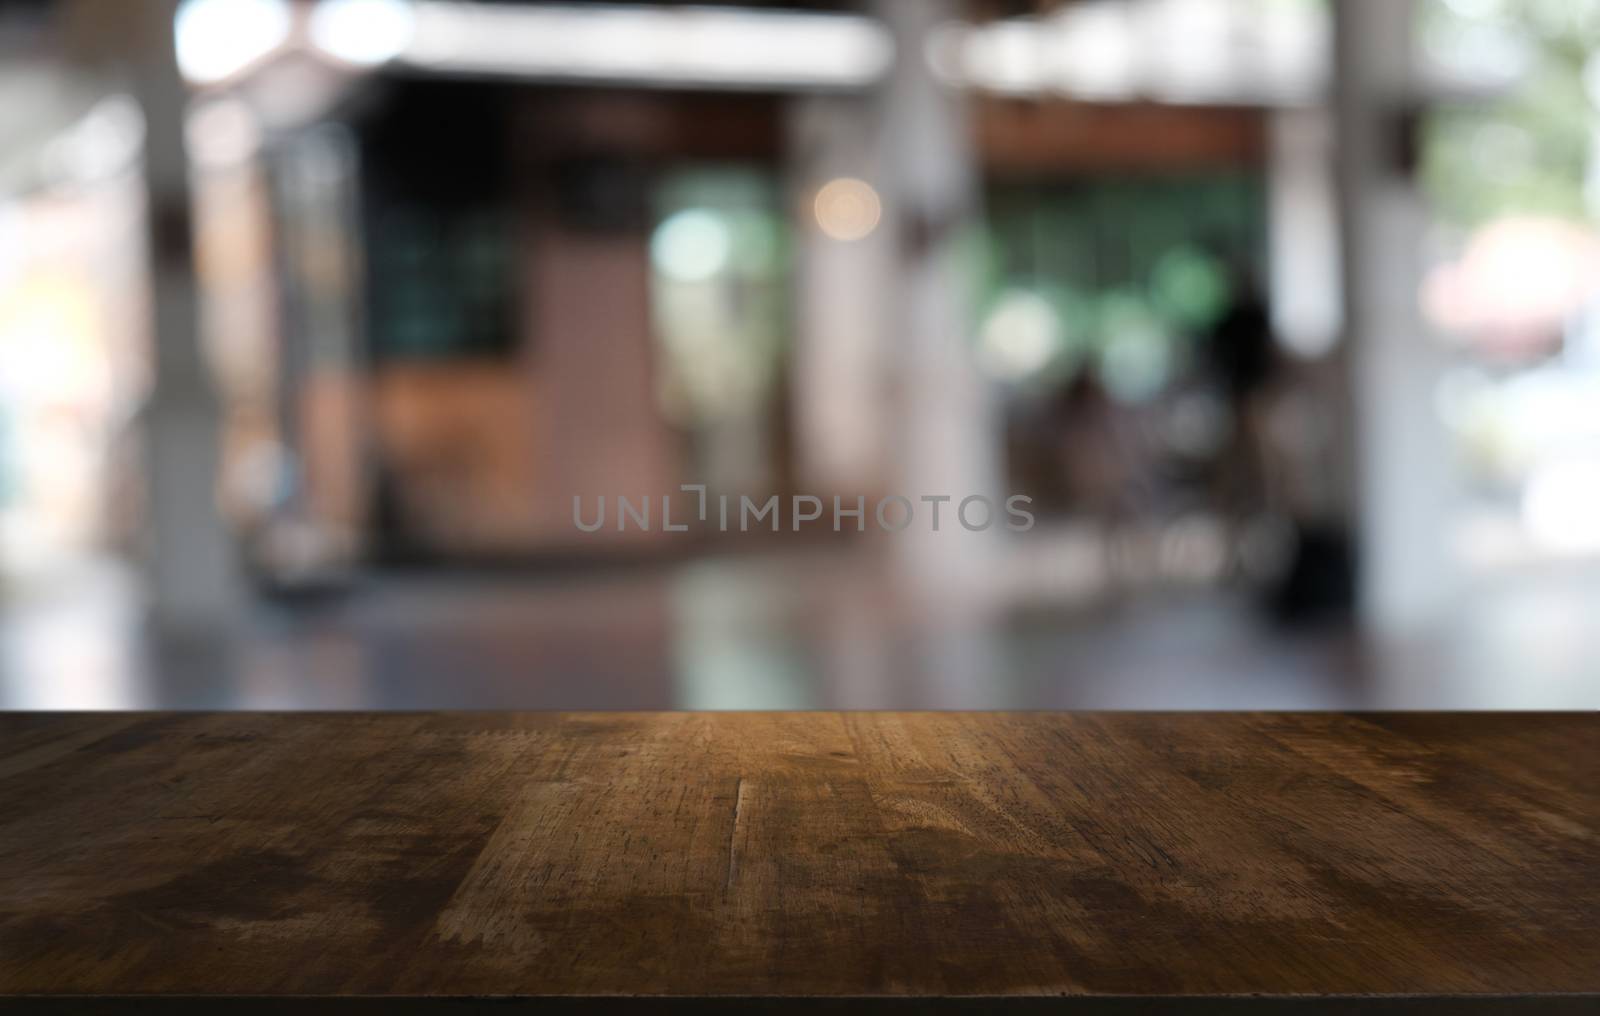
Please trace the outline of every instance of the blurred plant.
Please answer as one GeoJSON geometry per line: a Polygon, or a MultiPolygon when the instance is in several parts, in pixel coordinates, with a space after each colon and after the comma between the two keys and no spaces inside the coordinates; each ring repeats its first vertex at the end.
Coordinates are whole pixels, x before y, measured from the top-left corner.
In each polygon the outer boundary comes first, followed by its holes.
{"type": "Polygon", "coordinates": [[[758,172],[739,167],[701,167],[679,171],[664,180],[655,199],[660,220],[651,238],[655,327],[664,355],[658,394],[667,417],[690,427],[741,419],[760,412],[778,380],[784,339],[785,291],[782,282],[789,260],[788,235],[776,211],[774,183],[758,172]]]}
{"type": "Polygon", "coordinates": [[[1586,192],[1590,176],[1600,84],[1600,66],[1592,56],[1600,44],[1600,0],[1430,0],[1422,6],[1422,45],[1432,60],[1447,67],[1515,75],[1518,83],[1493,101],[1441,107],[1432,112],[1424,125],[1422,178],[1442,222],[1465,231],[1507,214],[1548,215],[1572,219],[1593,218],[1594,207],[1586,192]]]}
{"type": "Polygon", "coordinates": [[[1213,257],[1190,245],[1182,245],[1171,249],[1158,259],[1152,272],[1151,287],[1153,303],[1162,313],[1183,328],[1196,331],[1205,329],[1214,323],[1226,309],[1231,295],[1229,283],[1222,265],[1213,257]]]}
{"type": "Polygon", "coordinates": [[[977,334],[979,361],[990,373],[1021,388],[1039,391],[1066,384],[1086,368],[1115,400],[1136,404],[1158,396],[1183,375],[1195,348],[1234,299],[1229,265],[1247,270],[1260,255],[1261,196],[1256,182],[1242,176],[1194,176],[1133,180],[1083,180],[1067,186],[999,186],[989,194],[987,229],[971,265],[985,298],[977,334]]]}

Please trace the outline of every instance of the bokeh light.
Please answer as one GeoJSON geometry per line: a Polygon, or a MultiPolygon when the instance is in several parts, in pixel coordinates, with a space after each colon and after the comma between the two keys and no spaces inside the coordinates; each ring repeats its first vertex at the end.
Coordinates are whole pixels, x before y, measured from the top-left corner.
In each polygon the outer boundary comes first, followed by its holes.
{"type": "Polygon", "coordinates": [[[375,66],[399,56],[414,36],[414,20],[410,4],[401,0],[324,0],[313,11],[310,23],[310,35],[313,43],[321,50],[337,58],[356,65],[375,66]]]}
{"type": "Polygon", "coordinates": [[[1035,292],[1018,289],[1002,294],[984,321],[980,332],[977,358],[980,366],[991,376],[1004,381],[1019,381],[1035,374],[1047,366],[1063,347],[1063,328],[1060,318],[1048,300],[1035,292]]]}
{"type": "Polygon", "coordinates": [[[727,267],[732,249],[732,235],[722,216],[707,209],[688,209],[674,214],[661,223],[651,241],[651,259],[661,273],[677,281],[696,282],[709,280],[727,267]]]}
{"type": "Polygon", "coordinates": [[[864,181],[854,178],[842,177],[830,181],[819,189],[814,201],[814,210],[817,223],[822,232],[832,239],[845,242],[857,241],[871,234],[879,223],[882,213],[881,201],[876,191],[864,181]]]}
{"type": "Polygon", "coordinates": [[[243,70],[278,47],[288,38],[292,20],[289,4],[283,0],[186,0],[178,9],[174,28],[177,60],[182,74],[191,81],[204,84],[221,81],[243,70]]]}

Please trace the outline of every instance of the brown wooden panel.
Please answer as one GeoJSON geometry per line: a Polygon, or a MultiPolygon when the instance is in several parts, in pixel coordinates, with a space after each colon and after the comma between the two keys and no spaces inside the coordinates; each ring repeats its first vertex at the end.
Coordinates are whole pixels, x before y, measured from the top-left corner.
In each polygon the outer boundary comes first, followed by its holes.
{"type": "Polygon", "coordinates": [[[1116,171],[1180,172],[1201,169],[1243,169],[1263,167],[1265,158],[1265,113],[1256,109],[1143,105],[1105,105],[1053,100],[990,99],[976,101],[974,113],[979,148],[986,172],[997,177],[1116,171]]]}
{"type": "Polygon", "coordinates": [[[947,997],[1035,999],[1101,1012],[1164,1012],[1173,995],[1250,1012],[1434,1011],[1594,1012],[1600,972],[1600,719],[1593,714],[991,714],[947,713],[231,714],[0,715],[0,994],[309,996],[734,996],[947,997]],[[1444,1010],[1416,1005],[1458,995],[1444,1010]]]}

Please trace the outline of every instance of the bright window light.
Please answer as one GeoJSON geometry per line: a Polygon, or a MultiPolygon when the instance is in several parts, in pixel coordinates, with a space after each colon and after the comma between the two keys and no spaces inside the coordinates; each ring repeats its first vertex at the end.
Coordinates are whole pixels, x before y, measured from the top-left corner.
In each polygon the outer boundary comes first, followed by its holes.
{"type": "Polygon", "coordinates": [[[1522,506],[1522,522],[1531,538],[1545,548],[1556,553],[1583,554],[1600,553],[1600,517],[1595,509],[1600,503],[1600,460],[1581,459],[1546,464],[1535,470],[1525,488],[1522,506]]]}
{"type": "Polygon", "coordinates": [[[848,87],[873,83],[887,71],[894,53],[889,32],[876,21],[862,16],[713,8],[651,8],[639,6],[499,5],[429,1],[414,4],[415,29],[400,59],[438,71],[561,79],[590,79],[713,86],[848,87]]]}
{"type": "Polygon", "coordinates": [[[174,26],[177,62],[184,77],[197,84],[218,82],[237,74],[284,43],[290,32],[292,16],[288,0],[184,0],[177,12],[174,26]]]}
{"type": "Polygon", "coordinates": [[[316,48],[347,63],[365,66],[380,65],[402,54],[413,38],[414,24],[412,5],[404,0],[323,0],[313,11],[310,23],[310,37],[316,48]]]}

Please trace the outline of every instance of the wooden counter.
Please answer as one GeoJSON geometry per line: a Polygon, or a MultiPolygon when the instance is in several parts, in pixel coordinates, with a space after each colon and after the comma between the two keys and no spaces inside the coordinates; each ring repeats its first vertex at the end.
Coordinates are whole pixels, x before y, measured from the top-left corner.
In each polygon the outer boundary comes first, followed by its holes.
{"type": "Polygon", "coordinates": [[[886,1011],[1132,1013],[1600,1012],[1600,714],[1559,714],[559,713],[293,714],[0,714],[0,1011],[215,1011],[217,994],[248,997],[227,1011],[503,1012],[530,998],[532,1012],[613,1011],[625,995],[637,1011],[855,1011],[876,995],[886,1011]]]}

